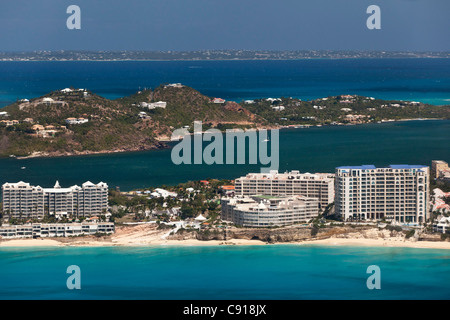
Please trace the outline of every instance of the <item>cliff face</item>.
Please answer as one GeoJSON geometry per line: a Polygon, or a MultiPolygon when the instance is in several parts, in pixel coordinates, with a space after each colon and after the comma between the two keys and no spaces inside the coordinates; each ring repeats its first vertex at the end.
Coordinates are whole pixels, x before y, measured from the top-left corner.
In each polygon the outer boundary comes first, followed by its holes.
{"type": "Polygon", "coordinates": [[[322,228],[314,235],[312,235],[312,228],[308,227],[285,227],[283,228],[266,229],[252,228],[231,228],[224,230],[209,230],[195,231],[178,233],[169,237],[172,240],[186,240],[193,239],[205,241],[212,240],[229,240],[233,239],[254,240],[258,240],[270,243],[293,242],[321,239],[325,239],[333,237],[344,238],[357,238],[374,239],[394,236],[398,236],[388,231],[378,231],[378,229],[370,229],[370,227],[332,227],[322,228]]]}

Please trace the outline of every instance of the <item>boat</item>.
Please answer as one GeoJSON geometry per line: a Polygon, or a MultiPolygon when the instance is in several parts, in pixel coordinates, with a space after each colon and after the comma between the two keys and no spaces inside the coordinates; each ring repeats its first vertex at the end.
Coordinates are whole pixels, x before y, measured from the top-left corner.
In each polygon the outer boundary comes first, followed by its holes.
{"type": "Polygon", "coordinates": [[[25,167],[21,167],[22,170],[27,168],[25,167]]]}

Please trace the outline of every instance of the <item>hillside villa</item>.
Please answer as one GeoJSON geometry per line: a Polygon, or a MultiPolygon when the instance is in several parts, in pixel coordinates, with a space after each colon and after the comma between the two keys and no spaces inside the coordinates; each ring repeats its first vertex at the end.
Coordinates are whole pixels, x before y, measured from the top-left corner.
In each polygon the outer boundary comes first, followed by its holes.
{"type": "Polygon", "coordinates": [[[65,119],[65,121],[66,123],[71,125],[87,123],[89,120],[85,118],[74,118],[73,117],[65,119]]]}

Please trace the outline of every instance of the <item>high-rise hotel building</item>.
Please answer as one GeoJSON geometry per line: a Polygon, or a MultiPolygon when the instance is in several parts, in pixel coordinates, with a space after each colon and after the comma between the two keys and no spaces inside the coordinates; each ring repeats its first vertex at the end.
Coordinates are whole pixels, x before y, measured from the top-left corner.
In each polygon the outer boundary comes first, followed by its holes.
{"type": "Polygon", "coordinates": [[[329,204],[334,201],[334,174],[326,173],[301,173],[298,171],[294,171],[283,173],[274,170],[269,173],[250,173],[235,180],[235,193],[242,196],[255,195],[283,196],[300,195],[306,197],[315,198],[319,200],[319,205],[322,210],[329,204]]]}
{"type": "Polygon", "coordinates": [[[60,216],[72,215],[79,216],[86,216],[99,215],[105,212],[108,207],[108,185],[105,183],[94,184],[88,181],[81,186],[74,186],[67,188],[62,188],[57,181],[53,188],[43,188],[39,186],[33,186],[22,181],[17,183],[6,183],[2,186],[3,212],[6,215],[13,218],[29,218],[42,219],[45,214],[60,216]]]}
{"type": "Polygon", "coordinates": [[[22,182],[15,183],[5,183],[2,187],[2,192],[3,214],[10,217],[17,218],[31,218],[42,219],[44,216],[44,189],[39,186],[31,186],[29,183],[22,182]]]}
{"type": "Polygon", "coordinates": [[[393,220],[403,223],[423,223],[427,220],[429,187],[429,167],[421,165],[393,165],[383,168],[377,168],[372,165],[363,165],[361,166],[345,166],[336,168],[336,188],[335,211],[346,220],[393,220]]]}

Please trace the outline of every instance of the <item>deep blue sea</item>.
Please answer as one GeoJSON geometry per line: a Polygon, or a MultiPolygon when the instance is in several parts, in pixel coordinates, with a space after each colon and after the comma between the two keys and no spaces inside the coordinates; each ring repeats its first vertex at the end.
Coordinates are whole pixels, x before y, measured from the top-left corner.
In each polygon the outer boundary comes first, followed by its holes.
{"type": "Polygon", "coordinates": [[[56,248],[0,248],[0,299],[188,299],[227,299],[232,300],[255,299],[331,299],[335,300],[358,299],[450,299],[450,252],[446,250],[417,249],[409,248],[342,247],[282,245],[260,246],[144,247],[56,248]],[[69,276],[66,272],[69,265],[77,265],[80,269],[80,290],[69,290],[65,284],[69,276]],[[366,270],[371,264],[380,267],[380,289],[368,290],[366,283],[369,275],[366,270]]]}
{"type": "Polygon", "coordinates": [[[239,102],[245,99],[276,97],[294,97],[306,100],[341,94],[355,94],[385,99],[413,100],[437,105],[450,104],[450,59],[345,59],[341,60],[316,59],[312,60],[277,61],[165,61],[93,62],[0,62],[0,107],[5,106],[19,99],[39,97],[52,91],[69,87],[86,88],[104,97],[113,99],[129,95],[143,88],[154,88],[163,83],[179,82],[192,87],[209,96],[222,98],[239,102]]]}

